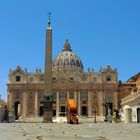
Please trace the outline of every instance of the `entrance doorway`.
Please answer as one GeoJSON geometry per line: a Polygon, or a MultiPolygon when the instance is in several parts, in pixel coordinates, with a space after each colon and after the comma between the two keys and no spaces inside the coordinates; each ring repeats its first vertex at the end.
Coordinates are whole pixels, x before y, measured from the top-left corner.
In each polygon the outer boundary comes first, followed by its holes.
{"type": "Polygon", "coordinates": [[[56,116],[56,110],[53,110],[53,117],[56,116]]]}
{"type": "Polygon", "coordinates": [[[17,100],[14,104],[15,119],[17,120],[20,116],[20,102],[18,101],[17,100]]]}
{"type": "Polygon", "coordinates": [[[137,123],[140,123],[140,108],[137,108],[137,123]]]}
{"type": "Polygon", "coordinates": [[[43,116],[44,112],[44,108],[45,107],[41,106],[40,105],[39,116],[43,116]]]}
{"type": "Polygon", "coordinates": [[[62,113],[59,115],[64,116],[66,115],[66,107],[65,106],[61,106],[60,112],[62,113]]]}
{"type": "Polygon", "coordinates": [[[82,106],[81,109],[81,115],[86,116],[87,116],[87,107],[86,106],[82,106]]]}

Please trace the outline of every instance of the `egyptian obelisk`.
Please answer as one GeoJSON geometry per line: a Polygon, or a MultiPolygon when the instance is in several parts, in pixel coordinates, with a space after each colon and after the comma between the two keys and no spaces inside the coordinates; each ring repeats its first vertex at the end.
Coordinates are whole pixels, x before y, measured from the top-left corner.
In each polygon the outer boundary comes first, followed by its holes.
{"type": "Polygon", "coordinates": [[[50,13],[49,13],[48,28],[47,26],[46,33],[46,43],[45,58],[45,65],[44,80],[44,115],[43,122],[48,123],[52,122],[53,111],[52,110],[52,104],[53,100],[52,95],[52,31],[50,19],[50,13]]]}

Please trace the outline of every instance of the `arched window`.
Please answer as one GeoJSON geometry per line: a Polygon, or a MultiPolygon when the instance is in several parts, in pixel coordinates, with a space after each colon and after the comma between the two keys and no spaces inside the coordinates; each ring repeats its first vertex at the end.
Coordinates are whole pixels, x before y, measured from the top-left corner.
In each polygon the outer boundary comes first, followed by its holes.
{"type": "Polygon", "coordinates": [[[111,76],[109,75],[106,76],[106,81],[111,81],[111,76]]]}

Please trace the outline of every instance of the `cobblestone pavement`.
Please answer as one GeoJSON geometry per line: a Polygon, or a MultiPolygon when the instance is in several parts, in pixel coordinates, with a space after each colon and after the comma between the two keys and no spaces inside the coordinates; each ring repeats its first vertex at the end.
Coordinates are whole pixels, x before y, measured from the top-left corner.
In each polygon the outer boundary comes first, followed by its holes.
{"type": "Polygon", "coordinates": [[[55,123],[51,124],[39,123],[0,123],[0,140],[140,140],[140,124],[128,124],[118,123],[114,124],[104,123],[84,123],[77,125],[72,125],[65,123],[55,123]]]}

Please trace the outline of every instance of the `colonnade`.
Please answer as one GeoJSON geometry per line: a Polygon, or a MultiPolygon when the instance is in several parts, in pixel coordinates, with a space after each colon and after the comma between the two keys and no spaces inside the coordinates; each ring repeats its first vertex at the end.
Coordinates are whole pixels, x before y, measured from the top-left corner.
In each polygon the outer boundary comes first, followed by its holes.
{"type": "MultiPolygon", "coordinates": [[[[73,96],[74,101],[77,105],[77,112],[80,117],[81,115],[81,105],[82,107],[81,92],[79,91],[74,91],[74,98],[73,96]]],[[[90,91],[88,91],[88,95],[87,102],[85,106],[87,107],[87,111],[88,117],[92,117],[93,112],[92,101],[92,95],[90,91]]],[[[56,116],[58,117],[60,114],[60,110],[61,112],[60,107],[60,102],[61,104],[60,97],[60,93],[58,90],[56,93],[56,116]]],[[[35,116],[38,116],[38,110],[39,112],[38,107],[38,100],[39,102],[38,97],[38,92],[35,92],[35,116]]],[[[68,91],[65,93],[67,94],[67,98],[65,99],[69,99],[70,97],[70,92],[68,91]]]]}
{"type": "MultiPolygon", "coordinates": [[[[94,108],[93,104],[94,100],[93,92],[95,91],[88,91],[87,94],[87,99],[85,104],[83,104],[83,102],[81,98],[81,92],[79,91],[74,91],[73,94],[74,94],[73,97],[74,100],[77,105],[77,112],[80,117],[82,113],[82,106],[86,106],[87,110],[87,116],[89,117],[93,117],[94,113],[94,108]]],[[[98,91],[97,93],[97,97],[98,96],[96,100],[98,100],[96,108],[98,112],[98,115],[102,116],[103,118],[104,114],[104,109],[103,105],[104,99],[104,92],[102,91],[98,91]]],[[[21,103],[22,109],[21,107],[22,112],[22,116],[26,118],[27,117],[28,103],[28,94],[27,92],[23,92],[22,95],[22,99],[21,103]]],[[[61,106],[61,101],[60,96],[61,92],[60,91],[56,91],[56,102],[55,106],[56,114],[57,117],[60,116],[61,106]]],[[[34,106],[35,104],[34,111],[34,116],[37,117],[39,116],[39,92],[35,92],[34,97],[34,106]]],[[[118,109],[118,99],[117,92],[114,92],[112,96],[113,96],[113,107],[116,109],[118,109]]],[[[70,98],[71,91],[67,91],[66,94],[66,100],[70,98]]],[[[66,108],[66,104],[65,102],[65,106],[66,108]]]]}

